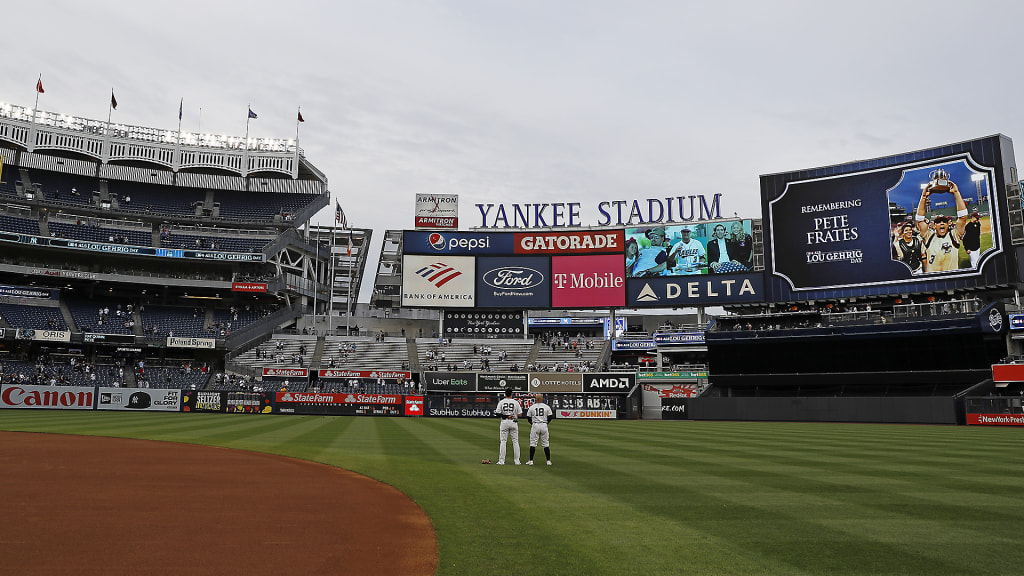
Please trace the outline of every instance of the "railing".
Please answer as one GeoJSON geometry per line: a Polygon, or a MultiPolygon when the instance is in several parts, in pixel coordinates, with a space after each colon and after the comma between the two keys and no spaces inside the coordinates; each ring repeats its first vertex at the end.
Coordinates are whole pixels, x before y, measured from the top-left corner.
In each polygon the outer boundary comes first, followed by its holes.
{"type": "Polygon", "coordinates": [[[972,315],[977,313],[985,306],[980,299],[961,299],[963,300],[939,301],[916,304],[899,304],[893,306],[893,319],[909,319],[965,314],[972,315]]]}
{"type": "Polygon", "coordinates": [[[0,137],[23,146],[30,152],[38,148],[59,149],[77,152],[104,162],[112,157],[153,162],[166,166],[176,171],[182,167],[216,167],[234,171],[244,176],[256,171],[274,171],[298,177],[298,158],[304,154],[294,139],[252,138],[183,132],[88,119],[4,103],[0,103],[0,137]],[[247,165],[241,161],[247,158],[247,165]]]}

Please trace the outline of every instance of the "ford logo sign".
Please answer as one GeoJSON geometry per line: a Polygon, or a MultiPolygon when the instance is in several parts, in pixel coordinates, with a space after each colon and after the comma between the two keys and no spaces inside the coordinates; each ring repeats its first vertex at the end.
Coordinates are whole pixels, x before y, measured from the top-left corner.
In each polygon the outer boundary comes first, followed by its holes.
{"type": "Polygon", "coordinates": [[[499,289],[527,289],[536,287],[540,285],[544,282],[544,275],[540,272],[534,269],[525,267],[503,267],[490,270],[485,273],[482,278],[484,283],[491,287],[499,289]]]}

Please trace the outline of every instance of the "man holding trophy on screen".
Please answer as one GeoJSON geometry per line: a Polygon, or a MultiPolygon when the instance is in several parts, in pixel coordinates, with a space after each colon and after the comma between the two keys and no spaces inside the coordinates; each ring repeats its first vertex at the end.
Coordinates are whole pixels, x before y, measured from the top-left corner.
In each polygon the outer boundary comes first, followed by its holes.
{"type": "Polygon", "coordinates": [[[925,248],[924,273],[947,271],[959,269],[959,251],[961,242],[969,216],[969,212],[956,183],[951,180],[948,172],[940,168],[929,173],[930,181],[924,185],[916,213],[915,220],[925,248]],[[941,214],[935,217],[931,227],[926,218],[926,209],[929,204],[929,199],[932,195],[949,193],[953,195],[957,212],[955,221],[951,216],[941,214]]]}

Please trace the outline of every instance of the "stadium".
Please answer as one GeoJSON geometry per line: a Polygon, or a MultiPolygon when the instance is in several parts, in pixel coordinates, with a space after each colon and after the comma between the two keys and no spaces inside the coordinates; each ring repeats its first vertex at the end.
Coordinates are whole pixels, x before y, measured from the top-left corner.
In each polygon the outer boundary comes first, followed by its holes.
{"type": "MultiPolygon", "coordinates": [[[[480,226],[459,228],[459,197],[416,195],[416,222],[383,231],[350,227],[327,179],[294,140],[220,136],[118,124],[0,103],[0,421],[4,430],[118,436],[232,447],[323,462],[393,485],[427,511],[438,541],[415,554],[422,573],[520,573],[486,559],[493,545],[474,541],[506,529],[483,508],[490,504],[532,527],[535,537],[515,536],[505,543],[526,559],[540,534],[550,540],[539,556],[567,573],[619,573],[635,563],[646,573],[675,573],[677,554],[662,554],[651,541],[681,541],[695,573],[819,573],[837,570],[858,557],[865,573],[1007,573],[1015,537],[1004,533],[1022,514],[1020,502],[1001,503],[996,483],[1021,471],[987,464],[987,477],[968,476],[972,456],[1013,447],[1012,426],[1024,424],[1023,314],[1018,314],[1024,220],[1011,139],[1000,135],[848,163],[762,176],[760,218],[722,218],[716,198],[619,201],[617,216],[583,226],[578,205],[542,210],[528,205],[462,208],[485,216],[480,226]],[[510,387],[526,408],[540,392],[555,411],[555,475],[543,479],[468,466],[493,453],[493,410],[500,394],[510,387]],[[864,516],[863,534],[848,535],[805,499],[832,490],[857,492],[842,504],[816,502],[845,518],[864,516]],[[948,533],[951,517],[975,517],[969,529],[953,531],[977,546],[968,561],[926,539],[948,533]],[[921,531],[870,559],[874,528],[898,532],[901,526],[921,531]],[[564,499],[568,512],[546,503],[527,513],[509,492],[564,499]],[[852,460],[882,444],[894,453],[891,467],[852,460]],[[846,481],[812,456],[848,443],[835,462],[846,481]],[[780,518],[793,530],[779,549],[769,551],[780,518]],[[897,468],[906,487],[882,486],[875,481],[897,468]],[[751,530],[742,553],[724,540],[751,530]],[[770,506],[743,502],[750,492],[762,492],[770,506]],[[912,561],[899,559],[914,545],[928,549],[912,561]],[[899,519],[887,518],[886,505],[908,507],[899,519]],[[929,480],[945,472],[958,477],[939,487],[929,480]],[[939,518],[918,518],[919,509],[935,505],[939,518]],[[901,423],[941,425],[895,433],[901,423]],[[321,212],[330,212],[334,226],[312,224],[321,212]],[[422,478],[458,488],[440,493],[422,478]],[[593,542],[573,545],[575,528],[593,542]],[[967,505],[966,494],[988,500],[967,505]]],[[[392,541],[405,549],[423,533],[392,541]]]]}

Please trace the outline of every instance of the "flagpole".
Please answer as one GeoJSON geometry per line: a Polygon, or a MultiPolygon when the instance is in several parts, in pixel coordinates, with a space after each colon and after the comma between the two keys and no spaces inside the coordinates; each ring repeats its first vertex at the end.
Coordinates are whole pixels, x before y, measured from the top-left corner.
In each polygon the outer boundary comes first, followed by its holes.
{"type": "Polygon", "coordinates": [[[352,307],[351,303],[352,283],[352,263],[351,259],[352,247],[352,233],[350,229],[348,231],[348,238],[347,251],[348,257],[346,261],[346,264],[348,268],[348,288],[346,300],[346,332],[350,334],[352,307]]]}
{"type": "Polygon", "coordinates": [[[202,111],[202,107],[199,107],[199,115],[198,122],[197,133],[201,134],[201,127],[202,111]]]}
{"type": "MultiPolygon", "coordinates": [[[[334,252],[336,240],[335,236],[337,225],[337,221],[332,228],[330,256],[331,257],[330,268],[329,284],[330,288],[329,307],[327,314],[328,330],[331,330],[332,326],[333,306],[334,284],[334,279],[335,257],[334,252]]],[[[348,329],[345,336],[349,335],[348,329]]]]}
{"type": "MultiPolygon", "coordinates": [[[[316,313],[318,296],[320,292],[319,287],[320,284],[319,279],[319,272],[314,274],[314,287],[313,312],[312,312],[314,324],[314,332],[316,332],[316,313]]],[[[318,226],[316,233],[316,242],[317,250],[319,253],[319,236],[320,230],[318,226]]]]}
{"type": "Polygon", "coordinates": [[[111,99],[108,105],[108,113],[107,128],[109,132],[109,126],[111,122],[112,113],[114,98],[113,87],[111,90],[111,99]]]}
{"type": "Polygon", "coordinates": [[[35,146],[37,126],[37,117],[39,113],[38,108],[38,102],[40,93],[42,93],[41,72],[37,81],[35,100],[28,142],[27,150],[30,152],[34,151],[35,146]]]}
{"type": "Polygon", "coordinates": [[[33,121],[35,123],[35,113],[38,109],[38,101],[40,92],[41,82],[41,75],[40,73],[37,83],[34,108],[33,121]]]}

